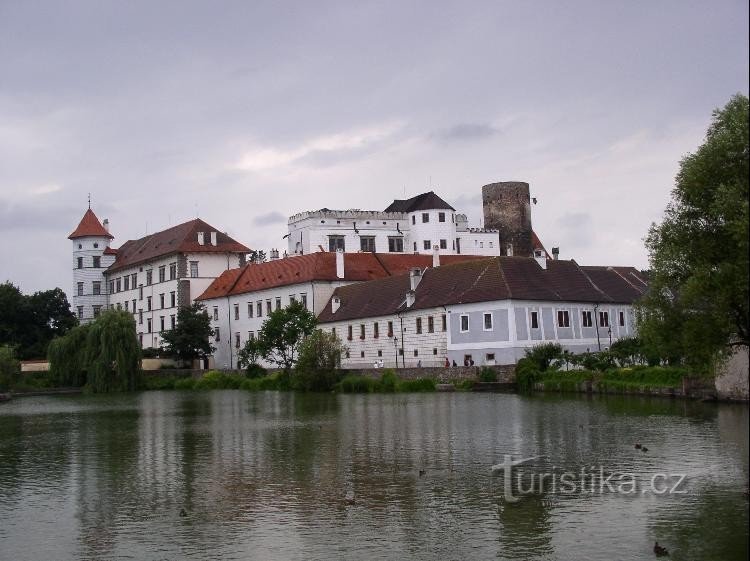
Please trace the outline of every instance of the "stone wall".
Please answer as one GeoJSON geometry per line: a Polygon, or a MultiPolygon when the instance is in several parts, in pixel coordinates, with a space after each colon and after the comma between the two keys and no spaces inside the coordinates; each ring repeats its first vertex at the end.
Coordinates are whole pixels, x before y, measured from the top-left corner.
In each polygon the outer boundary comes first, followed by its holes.
{"type": "MultiPolygon", "coordinates": [[[[482,367],[475,366],[471,367],[460,367],[418,368],[407,368],[391,369],[399,378],[411,380],[421,378],[431,378],[441,382],[468,380],[477,380],[482,367]]],[[[497,382],[507,383],[515,382],[515,365],[484,366],[497,372],[497,382]]],[[[373,378],[379,378],[385,369],[369,369],[365,370],[344,370],[345,374],[350,374],[375,377],[373,378]]]]}
{"type": "Polygon", "coordinates": [[[748,401],[749,395],[748,373],[750,367],[747,347],[740,347],[730,358],[717,368],[717,373],[715,381],[716,388],[719,399],[728,400],[748,401]]]}
{"type": "Polygon", "coordinates": [[[486,185],[482,187],[484,227],[498,230],[501,247],[501,255],[508,255],[508,245],[512,245],[513,255],[529,257],[533,254],[529,184],[524,182],[501,182],[486,185]]]}

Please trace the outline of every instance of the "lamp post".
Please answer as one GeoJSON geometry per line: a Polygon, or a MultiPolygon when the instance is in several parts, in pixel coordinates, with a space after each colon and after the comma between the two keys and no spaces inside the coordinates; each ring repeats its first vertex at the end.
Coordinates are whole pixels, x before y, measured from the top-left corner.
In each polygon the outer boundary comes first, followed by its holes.
{"type": "Polygon", "coordinates": [[[598,351],[601,351],[601,345],[599,331],[599,324],[598,311],[599,305],[600,304],[596,303],[593,307],[594,313],[594,319],[596,330],[597,341],[598,351]]]}
{"type": "Polygon", "coordinates": [[[395,355],[396,363],[396,367],[399,368],[398,361],[398,338],[394,336],[393,340],[394,344],[395,355]]]}
{"type": "Polygon", "coordinates": [[[612,343],[612,332],[611,327],[612,326],[608,327],[609,345],[611,349],[612,343]]]}

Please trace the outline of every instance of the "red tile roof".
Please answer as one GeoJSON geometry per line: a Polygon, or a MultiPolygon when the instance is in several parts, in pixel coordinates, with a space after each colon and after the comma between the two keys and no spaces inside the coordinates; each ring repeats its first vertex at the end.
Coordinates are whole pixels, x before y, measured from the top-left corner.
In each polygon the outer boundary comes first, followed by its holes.
{"type": "Polygon", "coordinates": [[[144,237],[137,240],[129,240],[116,250],[118,254],[115,261],[107,270],[114,271],[175,253],[248,253],[250,249],[200,219],[195,219],[190,221],[144,237]],[[209,232],[217,232],[217,245],[211,245],[209,232]],[[198,243],[198,232],[205,232],[205,241],[203,245],[198,243]]]}
{"type": "MultiPolygon", "coordinates": [[[[518,300],[632,304],[642,294],[634,289],[612,268],[596,268],[594,275],[600,283],[593,282],[588,271],[578,265],[575,261],[547,260],[545,270],[533,258],[504,256],[473,260],[426,270],[415,292],[415,302],[410,309],[422,309],[457,304],[510,299],[518,300]]],[[[319,316],[321,322],[339,321],[394,314],[405,309],[405,299],[409,286],[408,275],[339,287],[333,294],[341,299],[340,307],[334,315],[329,301],[319,316]]]]}
{"type": "Polygon", "coordinates": [[[93,211],[89,208],[85,213],[78,226],[68,237],[68,239],[74,239],[89,236],[93,236],[106,237],[110,239],[114,238],[103,226],[93,211]]]}
{"type": "Polygon", "coordinates": [[[103,254],[106,255],[117,255],[117,250],[110,247],[108,247],[104,250],[103,254]]]}
{"type": "MultiPolygon", "coordinates": [[[[242,268],[226,271],[214,281],[198,299],[202,300],[257,291],[282,286],[313,281],[332,281],[341,280],[336,275],[336,254],[332,252],[318,252],[311,254],[270,261],[260,264],[249,263],[242,268]]],[[[414,267],[425,268],[432,265],[432,255],[357,253],[345,253],[344,258],[344,280],[351,282],[372,280],[405,273],[414,267]]],[[[441,263],[452,263],[483,258],[476,256],[460,255],[440,256],[441,263]]]]}

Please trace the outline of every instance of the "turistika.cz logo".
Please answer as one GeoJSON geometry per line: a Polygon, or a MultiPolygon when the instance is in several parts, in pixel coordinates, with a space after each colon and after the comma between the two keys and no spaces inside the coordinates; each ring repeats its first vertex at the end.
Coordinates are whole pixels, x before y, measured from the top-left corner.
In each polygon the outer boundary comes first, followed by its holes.
{"type": "Polygon", "coordinates": [[[539,472],[526,472],[516,468],[522,465],[531,463],[544,457],[537,456],[513,460],[512,455],[503,455],[503,462],[491,467],[493,473],[503,473],[503,494],[506,501],[511,503],[519,501],[521,495],[542,494],[580,495],[585,494],[619,494],[632,496],[637,495],[661,495],[686,494],[685,484],[686,474],[655,473],[650,477],[637,477],[634,473],[608,471],[602,466],[584,466],[578,471],[558,471],[553,465],[549,471],[539,472]]]}

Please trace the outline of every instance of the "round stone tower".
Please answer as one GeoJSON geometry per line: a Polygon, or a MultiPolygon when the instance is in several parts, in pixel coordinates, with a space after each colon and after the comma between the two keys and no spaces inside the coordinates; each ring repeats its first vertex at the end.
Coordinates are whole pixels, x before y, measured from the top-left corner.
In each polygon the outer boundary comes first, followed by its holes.
{"type": "Polygon", "coordinates": [[[530,199],[529,184],[524,182],[499,182],[482,186],[482,192],[484,223],[485,228],[499,230],[500,255],[512,255],[529,257],[533,255],[530,199]]]}

